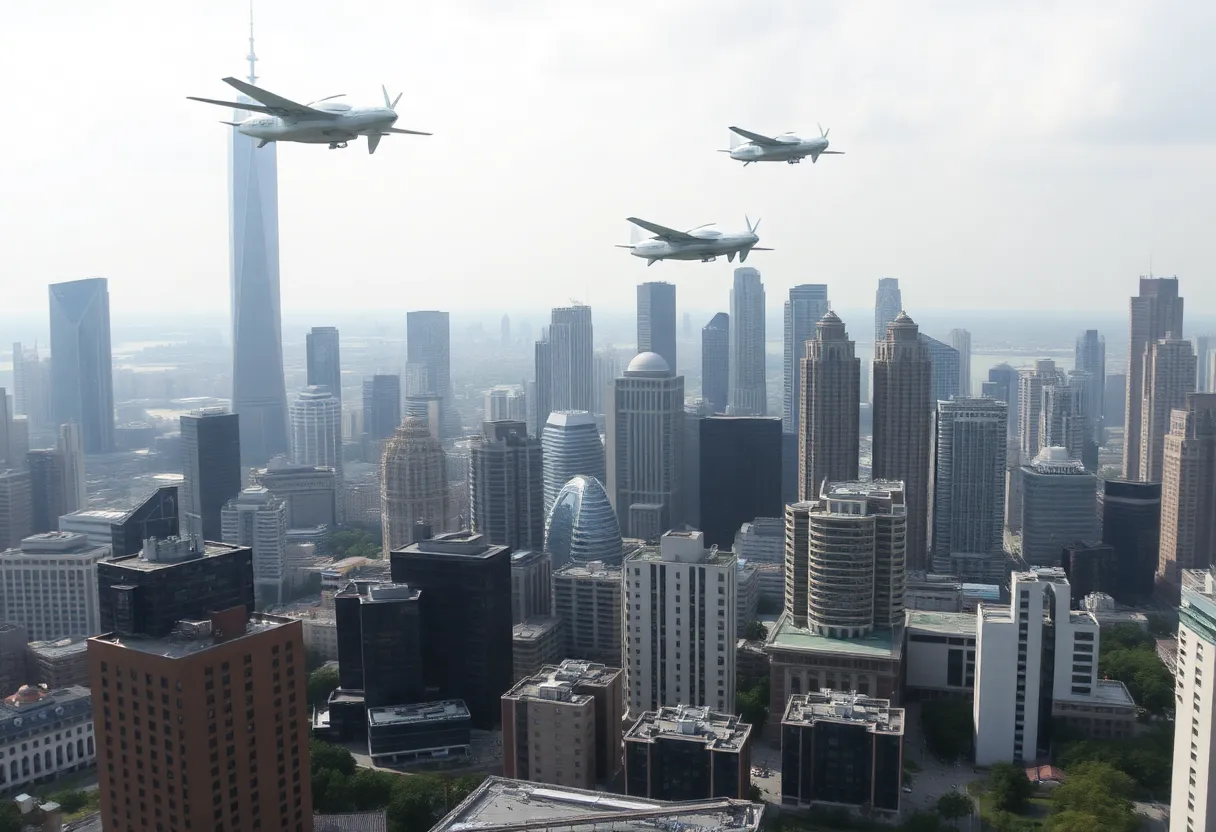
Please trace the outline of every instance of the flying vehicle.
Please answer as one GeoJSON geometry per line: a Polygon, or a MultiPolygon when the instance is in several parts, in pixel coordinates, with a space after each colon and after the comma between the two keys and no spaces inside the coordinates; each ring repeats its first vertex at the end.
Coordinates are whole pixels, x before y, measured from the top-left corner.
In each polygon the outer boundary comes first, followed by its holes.
{"type": "Polygon", "coordinates": [[[402,94],[390,101],[387,90],[383,85],[384,107],[353,107],[349,104],[332,100],[345,96],[333,95],[305,104],[300,104],[233,77],[225,77],[223,81],[259,103],[240,103],[188,96],[192,100],[252,112],[251,116],[239,122],[222,121],[243,134],[260,140],[259,148],[273,142],[288,142],[328,144],[330,149],[346,148],[349,141],[366,135],[369,155],[374,153],[381,139],[390,134],[433,135],[429,133],[393,127],[398,117],[394,109],[402,94]]]}
{"type": "Polygon", "coordinates": [[[803,138],[788,132],[774,137],[770,137],[743,129],[732,125],[729,129],[748,141],[729,150],[723,150],[718,152],[730,153],[730,158],[744,162],[744,167],[754,162],[771,162],[784,161],[792,165],[800,162],[808,155],[814,164],[821,154],[843,155],[843,151],[828,150],[829,143],[828,136],[830,129],[824,130],[820,127],[820,138],[803,138]]]}
{"type": "Polygon", "coordinates": [[[709,262],[724,254],[731,263],[737,254],[741,263],[745,261],[749,253],[754,250],[768,251],[773,249],[757,247],[759,239],[755,232],[760,223],[759,219],[754,225],[746,218],[748,233],[725,234],[708,224],[686,231],[679,231],[634,217],[628,217],[629,222],[656,236],[633,244],[617,246],[630,249],[632,255],[646,259],[649,266],[660,260],[699,260],[703,262],[709,262]]]}

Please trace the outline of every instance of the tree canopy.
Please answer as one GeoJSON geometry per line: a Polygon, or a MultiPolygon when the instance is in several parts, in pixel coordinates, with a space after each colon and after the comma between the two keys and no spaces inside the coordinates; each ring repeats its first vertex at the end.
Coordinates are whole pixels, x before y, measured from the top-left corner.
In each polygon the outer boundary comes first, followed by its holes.
{"type": "Polygon", "coordinates": [[[1088,762],[1069,770],[1067,780],[1053,791],[1053,814],[1051,828],[1057,832],[1071,832],[1082,829],[1100,829],[1106,832],[1136,832],[1140,825],[1130,797],[1134,792],[1135,785],[1130,777],[1107,763],[1088,762]]]}
{"type": "Polygon", "coordinates": [[[743,721],[753,726],[753,730],[757,736],[765,723],[769,714],[770,690],[770,681],[768,676],[764,676],[750,688],[736,691],[736,711],[740,714],[743,721]]]}
{"type": "Polygon", "coordinates": [[[382,557],[382,542],[381,537],[363,529],[348,528],[332,533],[330,540],[330,545],[336,560],[348,557],[365,557],[375,559],[382,557]]]}
{"type": "Polygon", "coordinates": [[[1019,813],[1023,811],[1034,789],[1023,769],[1009,762],[997,762],[989,769],[989,791],[992,796],[994,809],[998,812],[1019,813]]]}
{"type": "Polygon", "coordinates": [[[322,666],[308,675],[307,684],[307,701],[311,707],[320,707],[326,703],[331,693],[340,686],[340,679],[338,670],[331,666],[322,666]]]}
{"type": "Polygon", "coordinates": [[[1102,630],[1099,663],[1100,672],[1110,678],[1123,682],[1136,703],[1152,714],[1164,714],[1174,709],[1174,680],[1168,669],[1157,655],[1153,638],[1134,624],[1120,624],[1102,630]]]}

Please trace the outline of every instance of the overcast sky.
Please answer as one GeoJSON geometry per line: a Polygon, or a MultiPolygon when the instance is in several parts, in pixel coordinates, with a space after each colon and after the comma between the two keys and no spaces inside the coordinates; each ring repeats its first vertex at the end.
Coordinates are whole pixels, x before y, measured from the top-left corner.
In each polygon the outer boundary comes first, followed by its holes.
{"type": "MultiPolygon", "coordinates": [[[[628,241],[628,214],[683,229],[712,221],[731,231],[760,216],[762,244],[777,251],[755,253],[772,304],[797,282],[826,282],[837,307],[870,306],[879,275],[899,277],[909,307],[1025,309],[1055,305],[1123,310],[1140,273],[1179,274],[1190,313],[1216,309],[1216,2],[849,2],[706,0],[445,0],[429,3],[257,0],[256,25],[259,84],[298,101],[347,92],[354,103],[377,103],[382,82],[402,96],[398,126],[435,132],[434,138],[392,136],[370,157],[363,139],[342,152],[311,145],[278,146],[283,309],[544,309],[576,298],[601,308],[630,309],[641,279],[670,279],[700,307],[725,305],[732,267],[724,262],[645,264],[612,245],[628,241]],[[810,134],[830,125],[832,147],[847,152],[813,164],[741,166],[714,150],[728,146],[727,125],[810,134]]],[[[227,129],[217,122],[230,114],[184,96],[229,97],[221,76],[246,76],[247,7],[238,0],[60,0],[54,3],[8,3],[0,13],[0,75],[6,79],[0,150],[0,306],[6,314],[46,315],[46,283],[97,275],[109,277],[114,313],[226,311],[228,302],[227,129]]]]}

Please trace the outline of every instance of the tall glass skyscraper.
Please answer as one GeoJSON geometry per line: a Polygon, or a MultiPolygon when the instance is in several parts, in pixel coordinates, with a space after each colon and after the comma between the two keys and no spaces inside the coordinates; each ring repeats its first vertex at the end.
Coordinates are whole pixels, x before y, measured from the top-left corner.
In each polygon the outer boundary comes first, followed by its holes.
{"type": "Polygon", "coordinates": [[[326,386],[340,405],[342,400],[339,332],[336,327],[314,327],[306,336],[306,362],[307,382],[308,386],[326,386]]]}
{"type": "Polygon", "coordinates": [[[663,357],[672,371],[676,373],[676,288],[673,284],[662,282],[646,282],[637,287],[637,352],[655,352],[663,357]]]}
{"type": "Polygon", "coordinates": [[[876,296],[874,338],[875,342],[885,339],[888,325],[903,310],[902,297],[897,278],[879,278],[876,296]]]}
{"type": "Polygon", "coordinates": [[[544,510],[547,517],[561,489],[574,478],[578,476],[594,477],[602,483],[606,478],[604,445],[601,440],[594,415],[586,411],[554,411],[549,416],[541,435],[541,441],[543,450],[544,510]]]}
{"type": "MultiPolygon", "coordinates": [[[[278,241],[276,144],[271,143],[259,148],[257,141],[233,128],[230,149],[230,241],[231,309],[233,332],[233,386],[232,409],[239,417],[242,459],[247,464],[261,465],[277,454],[288,453],[287,408],[282,351],[278,241]]],[[[249,83],[256,83],[253,37],[250,33],[249,83]]],[[[234,122],[249,116],[248,111],[234,111],[234,122]]],[[[246,96],[239,97],[240,103],[252,103],[246,96]]]]}
{"type": "Polygon", "coordinates": [[[570,480],[560,491],[546,519],[545,551],[551,555],[554,569],[559,569],[569,563],[585,564],[594,561],[601,561],[609,565],[619,565],[622,560],[622,539],[617,518],[606,492],[600,481],[594,477],[578,476],[570,480]]]}
{"type": "Polygon", "coordinates": [[[816,337],[816,325],[830,309],[827,286],[823,284],[806,284],[792,287],[784,307],[784,374],[782,419],[784,433],[797,433],[801,409],[801,362],[805,355],[805,342],[816,337]]]}
{"type": "Polygon", "coordinates": [[[729,361],[729,399],[728,414],[767,416],[767,398],[765,356],[765,294],[759,270],[748,267],[735,268],[733,286],[730,294],[729,361]]]}
{"type": "Polygon", "coordinates": [[[51,376],[51,412],[57,424],[76,424],[80,428],[83,450],[87,453],[103,453],[114,449],[114,416],[108,285],[104,277],[50,284],[51,376]]]}

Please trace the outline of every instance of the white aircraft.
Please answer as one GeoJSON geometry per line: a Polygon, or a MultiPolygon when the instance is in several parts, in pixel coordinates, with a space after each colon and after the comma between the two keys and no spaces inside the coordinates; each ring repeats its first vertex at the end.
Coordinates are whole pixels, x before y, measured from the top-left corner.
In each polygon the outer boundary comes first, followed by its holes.
{"type": "Polygon", "coordinates": [[[725,255],[731,263],[737,254],[740,262],[744,262],[752,250],[773,250],[756,246],[759,240],[755,232],[759,225],[759,219],[754,226],[746,217],[748,232],[744,234],[725,234],[707,224],[687,231],[679,231],[630,216],[627,221],[652,233],[654,237],[634,244],[617,246],[630,249],[632,255],[646,259],[648,267],[658,260],[697,260],[708,262],[715,260],[717,256],[725,255]]]}
{"type": "Polygon", "coordinates": [[[731,149],[719,151],[729,153],[732,159],[743,161],[745,166],[754,162],[775,161],[784,161],[790,164],[800,163],[804,157],[810,156],[813,164],[821,154],[843,155],[842,151],[828,150],[830,128],[825,131],[820,127],[821,137],[805,139],[790,133],[769,137],[733,126],[730,130],[749,141],[731,149]]]}
{"type": "Polygon", "coordinates": [[[302,105],[232,77],[223,78],[226,83],[260,103],[239,103],[189,96],[189,99],[255,113],[241,122],[221,122],[236,127],[239,132],[260,140],[258,148],[277,141],[328,144],[330,149],[345,148],[349,141],[361,135],[367,136],[369,154],[374,153],[382,137],[390,134],[433,135],[429,133],[392,127],[398,117],[394,109],[402,94],[390,102],[387,89],[382,87],[385,107],[353,107],[349,104],[331,100],[344,95],[335,95],[302,105]]]}

